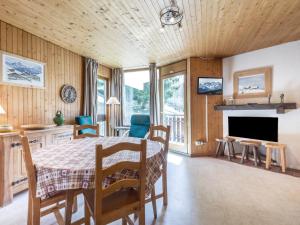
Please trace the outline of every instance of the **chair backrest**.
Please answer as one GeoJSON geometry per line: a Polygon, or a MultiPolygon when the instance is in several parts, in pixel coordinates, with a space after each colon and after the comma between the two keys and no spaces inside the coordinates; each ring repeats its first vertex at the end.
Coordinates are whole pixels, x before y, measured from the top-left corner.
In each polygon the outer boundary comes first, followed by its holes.
{"type": "Polygon", "coordinates": [[[110,147],[103,149],[102,145],[96,145],[96,164],[95,187],[95,200],[94,213],[95,217],[101,218],[102,210],[102,200],[106,197],[119,191],[124,188],[134,188],[138,190],[138,204],[141,209],[145,203],[145,193],[146,159],[146,151],[147,141],[142,139],[140,144],[137,144],[125,142],[119,143],[110,147]],[[103,159],[124,150],[139,153],[140,158],[138,162],[129,161],[125,161],[119,162],[107,168],[103,168],[103,159]],[[103,188],[103,181],[107,176],[115,174],[116,172],[120,172],[124,169],[133,170],[138,172],[139,176],[135,179],[124,178],[119,180],[105,188],[103,188]]]}
{"type": "Polygon", "coordinates": [[[32,160],[30,147],[28,139],[28,137],[24,136],[20,136],[21,141],[23,149],[22,153],[25,164],[26,169],[28,178],[29,190],[31,193],[31,195],[34,199],[36,195],[36,183],[37,185],[36,176],[36,171],[32,160]]]}
{"type": "Polygon", "coordinates": [[[95,125],[74,125],[73,128],[73,138],[76,139],[84,138],[89,137],[98,137],[100,136],[99,131],[99,124],[95,125]],[[92,133],[88,132],[82,133],[79,131],[86,130],[88,129],[95,131],[92,133]]]}
{"type": "Polygon", "coordinates": [[[166,126],[160,125],[155,125],[157,126],[151,125],[150,127],[150,131],[149,138],[150,140],[159,142],[163,144],[164,148],[165,155],[166,153],[167,155],[169,147],[170,131],[170,126],[164,127],[166,126]]]}
{"type": "Polygon", "coordinates": [[[139,114],[135,114],[131,116],[131,123],[129,133],[129,135],[127,136],[131,137],[144,138],[148,131],[149,131],[150,123],[150,116],[148,115],[139,114]]]}

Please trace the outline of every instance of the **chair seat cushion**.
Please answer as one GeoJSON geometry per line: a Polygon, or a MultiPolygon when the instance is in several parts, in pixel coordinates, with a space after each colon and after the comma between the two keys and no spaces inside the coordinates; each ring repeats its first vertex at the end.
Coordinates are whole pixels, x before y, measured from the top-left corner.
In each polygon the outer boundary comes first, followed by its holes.
{"type": "MultiPolygon", "coordinates": [[[[108,213],[112,211],[120,209],[130,204],[132,204],[136,202],[139,202],[139,192],[133,189],[123,189],[112,194],[103,199],[102,206],[102,214],[108,213]]],[[[94,190],[84,190],[83,193],[86,200],[91,210],[94,211],[94,190]]]]}
{"type": "MultiPolygon", "coordinates": [[[[79,116],[75,117],[75,120],[78,125],[93,125],[91,116],[79,116]]],[[[92,134],[96,134],[96,131],[92,129],[88,128],[86,129],[81,130],[80,129],[79,134],[85,134],[87,133],[92,134]]]]}

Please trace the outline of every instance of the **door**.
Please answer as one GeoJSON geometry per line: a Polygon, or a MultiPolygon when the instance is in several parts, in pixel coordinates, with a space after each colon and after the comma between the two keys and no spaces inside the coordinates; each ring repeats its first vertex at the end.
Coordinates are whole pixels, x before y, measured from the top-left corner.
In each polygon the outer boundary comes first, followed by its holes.
{"type": "Polygon", "coordinates": [[[161,120],[165,126],[168,125],[171,127],[170,138],[170,150],[178,151],[183,153],[187,153],[187,148],[186,115],[186,97],[185,78],[185,74],[181,73],[162,77],[160,85],[161,85],[161,120]]]}
{"type": "Polygon", "coordinates": [[[102,78],[98,78],[97,81],[97,122],[99,123],[100,127],[100,135],[102,136],[106,136],[106,132],[107,128],[106,123],[107,125],[106,113],[106,109],[107,91],[107,80],[102,78]]]}

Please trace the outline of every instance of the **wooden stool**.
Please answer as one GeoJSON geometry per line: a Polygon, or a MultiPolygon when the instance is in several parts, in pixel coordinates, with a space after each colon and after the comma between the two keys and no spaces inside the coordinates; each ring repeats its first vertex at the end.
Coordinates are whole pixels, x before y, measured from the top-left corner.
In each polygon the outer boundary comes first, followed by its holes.
{"type": "Polygon", "coordinates": [[[242,157],[241,159],[241,163],[243,164],[245,159],[249,160],[249,153],[251,146],[252,148],[254,159],[254,165],[256,166],[261,163],[261,161],[260,154],[258,149],[261,144],[261,142],[257,141],[245,140],[243,140],[239,142],[243,147],[242,157]]]}
{"type": "Polygon", "coordinates": [[[278,150],[280,154],[280,158],[281,164],[280,162],[282,172],[285,172],[286,170],[286,163],[285,146],[287,146],[283,144],[271,143],[267,143],[263,145],[266,147],[266,169],[269,169],[271,165],[271,160],[272,150],[278,150]]]}
{"type": "Polygon", "coordinates": [[[231,157],[235,158],[235,152],[234,148],[233,143],[235,140],[235,139],[227,137],[223,139],[217,139],[215,140],[219,143],[218,144],[216,152],[216,157],[217,157],[222,154],[223,155],[227,144],[228,150],[228,159],[231,160],[231,157]]]}

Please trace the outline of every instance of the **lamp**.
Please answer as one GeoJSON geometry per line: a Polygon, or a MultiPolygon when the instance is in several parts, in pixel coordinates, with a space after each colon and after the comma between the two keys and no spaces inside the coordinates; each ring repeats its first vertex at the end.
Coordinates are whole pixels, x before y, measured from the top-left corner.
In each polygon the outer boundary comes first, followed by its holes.
{"type": "Polygon", "coordinates": [[[119,100],[115,97],[110,97],[106,103],[107,105],[111,105],[112,107],[112,111],[111,115],[112,115],[110,119],[110,124],[112,129],[114,129],[116,126],[116,118],[115,120],[116,116],[116,105],[120,105],[120,104],[119,100]]]}
{"type": "MultiPolygon", "coordinates": [[[[13,128],[11,125],[7,124],[0,124],[0,132],[10,132],[14,129],[13,128]]],[[[6,114],[6,113],[3,107],[0,105],[0,115],[6,114]]]]}
{"type": "Polygon", "coordinates": [[[5,114],[6,113],[2,106],[0,104],[0,114],[5,114]]]}

